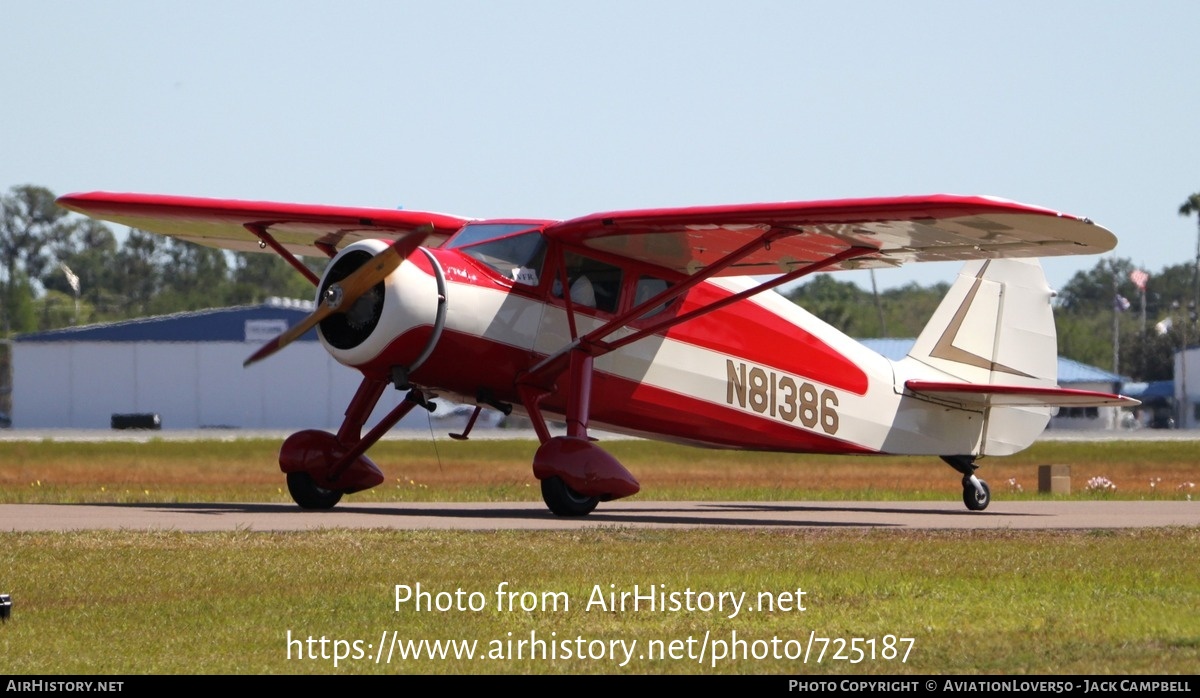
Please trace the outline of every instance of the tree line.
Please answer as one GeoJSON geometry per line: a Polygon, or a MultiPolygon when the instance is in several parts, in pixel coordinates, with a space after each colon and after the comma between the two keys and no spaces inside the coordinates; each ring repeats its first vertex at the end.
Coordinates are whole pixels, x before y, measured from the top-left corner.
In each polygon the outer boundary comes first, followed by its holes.
{"type": "MultiPolygon", "coordinates": [[[[1102,259],[1091,269],[1078,272],[1060,289],[1053,303],[1060,355],[1105,370],[1113,370],[1114,346],[1114,315],[1117,329],[1116,346],[1120,375],[1136,381],[1170,380],[1173,375],[1173,353],[1186,344],[1200,344],[1193,307],[1195,264],[1191,262],[1170,266],[1155,272],[1142,271],[1129,259],[1102,259]],[[1132,275],[1135,270],[1145,272],[1145,323],[1142,319],[1142,291],[1132,275]]],[[[916,338],[950,287],[943,282],[926,288],[915,283],[876,294],[825,273],[784,294],[821,319],[855,338],[916,338]]]]}
{"type": "MultiPolygon", "coordinates": [[[[23,184],[0,196],[0,336],[85,324],[224,306],[259,303],[269,297],[312,298],[313,286],[276,255],[232,253],[131,229],[121,242],[107,224],[69,214],[54,203],[56,195],[42,187],[23,184]]],[[[1119,374],[1144,382],[1172,378],[1174,350],[1200,341],[1196,320],[1200,289],[1196,262],[1189,261],[1155,271],[1139,270],[1130,259],[1101,259],[1092,269],[1076,273],[1057,295],[1054,306],[1060,355],[1107,370],[1113,368],[1115,323],[1119,374]]],[[[820,274],[784,295],[852,337],[916,337],[949,288],[944,282],[926,288],[915,283],[876,294],[829,274],[820,274]]],[[[1178,210],[1182,216],[1200,212],[1200,194],[1193,194],[1178,210]]],[[[310,259],[318,274],[325,259],[310,259]]]]}

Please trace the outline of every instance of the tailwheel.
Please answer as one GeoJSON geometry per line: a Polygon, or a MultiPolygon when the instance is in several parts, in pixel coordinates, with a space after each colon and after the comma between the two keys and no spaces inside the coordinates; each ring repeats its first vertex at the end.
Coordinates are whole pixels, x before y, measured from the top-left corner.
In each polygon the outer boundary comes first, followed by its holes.
{"type": "Polygon", "coordinates": [[[969,455],[956,455],[952,456],[941,456],[941,459],[957,471],[962,474],[963,500],[969,511],[981,511],[986,509],[990,502],[990,490],[986,482],[976,477],[974,473],[978,467],[975,462],[976,457],[969,455]]]}
{"type": "Polygon", "coordinates": [[[973,475],[963,477],[963,501],[967,508],[972,511],[981,511],[987,508],[990,502],[990,490],[986,482],[977,478],[973,475]]]}
{"type": "Polygon", "coordinates": [[[289,493],[297,505],[304,509],[313,510],[328,510],[333,508],[340,500],[343,494],[341,491],[327,489],[319,486],[309,472],[297,471],[286,474],[289,493]]]}
{"type": "Polygon", "coordinates": [[[599,502],[599,498],[583,495],[570,488],[558,475],[541,479],[541,489],[543,500],[551,512],[559,516],[585,516],[594,510],[599,502]]]}

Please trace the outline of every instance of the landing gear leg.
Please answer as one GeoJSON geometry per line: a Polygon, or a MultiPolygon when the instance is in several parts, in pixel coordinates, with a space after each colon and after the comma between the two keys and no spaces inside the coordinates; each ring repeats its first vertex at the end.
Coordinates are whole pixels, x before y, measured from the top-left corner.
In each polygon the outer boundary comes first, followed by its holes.
{"type": "Polygon", "coordinates": [[[570,355],[570,389],[567,395],[567,435],[552,438],[537,403],[546,394],[534,386],[522,386],[522,399],[537,431],[541,444],[534,456],[533,474],[540,481],[543,500],[551,512],[559,516],[584,516],[592,512],[600,501],[608,501],[637,493],[640,486],[630,473],[610,454],[597,445],[587,434],[592,370],[592,356],[578,351],[570,355]]]}
{"type": "Polygon", "coordinates": [[[941,456],[942,460],[963,475],[962,483],[963,489],[963,500],[966,507],[972,511],[981,511],[987,508],[990,502],[990,490],[986,482],[978,478],[974,473],[977,468],[974,456],[941,456]]]}
{"type": "Polygon", "coordinates": [[[363,454],[416,405],[432,411],[434,407],[419,388],[411,388],[405,399],[364,436],[361,432],[365,421],[376,405],[387,383],[380,379],[365,378],[347,411],[345,419],[337,435],[317,430],[306,430],[294,433],[286,439],[280,449],[279,460],[281,470],[286,474],[289,492],[294,500],[302,509],[325,510],[333,508],[343,495],[360,491],[379,485],[384,481],[384,476],[377,466],[363,454]]]}

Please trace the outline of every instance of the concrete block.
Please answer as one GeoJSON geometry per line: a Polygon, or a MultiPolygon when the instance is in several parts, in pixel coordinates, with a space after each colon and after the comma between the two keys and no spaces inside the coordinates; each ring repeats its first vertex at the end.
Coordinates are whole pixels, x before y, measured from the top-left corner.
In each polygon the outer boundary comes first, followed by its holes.
{"type": "Polygon", "coordinates": [[[1038,465],[1038,493],[1058,494],[1069,495],[1071,491],[1070,466],[1061,464],[1038,465]]]}

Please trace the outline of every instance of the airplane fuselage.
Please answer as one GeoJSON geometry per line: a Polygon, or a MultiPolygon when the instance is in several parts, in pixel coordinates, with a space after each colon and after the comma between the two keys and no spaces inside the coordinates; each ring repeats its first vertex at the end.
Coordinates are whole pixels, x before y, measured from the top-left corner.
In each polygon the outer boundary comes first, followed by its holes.
{"type": "MultiPolygon", "coordinates": [[[[900,366],[870,350],[776,293],[761,293],[596,356],[591,381],[590,420],[592,427],[707,446],[793,452],[842,453],[978,453],[984,412],[952,408],[904,394],[902,378],[946,379],[946,375],[929,367],[900,366]]],[[[426,359],[408,375],[415,385],[468,402],[482,395],[521,407],[520,376],[635,303],[639,282],[649,276],[668,285],[676,279],[659,279],[660,271],[621,267],[621,259],[596,260],[621,269],[607,310],[565,300],[556,264],[562,257],[553,247],[545,252],[543,267],[515,269],[507,276],[456,247],[416,251],[388,281],[380,324],[364,344],[347,350],[329,347],[339,361],[384,378],[395,365],[410,366],[424,353],[426,359]],[[441,328],[438,321],[439,296],[443,301],[441,328]]],[[[620,328],[612,335],[616,340],[669,317],[700,308],[752,286],[751,278],[728,277],[697,285],[681,297],[620,328]]],[[[558,375],[540,405],[548,414],[566,414],[565,373],[558,375]]],[[[374,252],[377,245],[359,243],[374,252]]]]}

